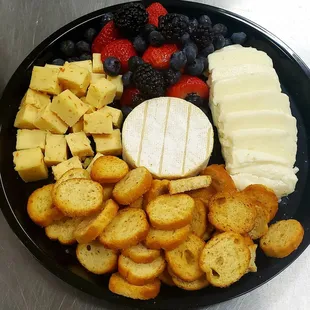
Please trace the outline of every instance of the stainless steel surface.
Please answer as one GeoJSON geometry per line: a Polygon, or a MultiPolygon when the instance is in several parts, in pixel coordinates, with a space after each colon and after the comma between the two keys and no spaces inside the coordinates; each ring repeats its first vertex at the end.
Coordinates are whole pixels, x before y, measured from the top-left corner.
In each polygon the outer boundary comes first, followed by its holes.
{"type": "MultiPolygon", "coordinates": [[[[86,309],[84,310],[104,309],[98,300],[80,292],[61,281],[49,272],[38,263],[12,232],[1,213],[0,216],[0,309],[7,310],[19,309],[23,310],[86,309]]],[[[29,52],[46,37],[63,25],[87,13],[106,6],[127,1],[77,0],[0,0],[0,64],[1,68],[0,85],[0,93],[16,68],[29,52]]],[[[296,0],[292,2],[277,0],[225,0],[211,1],[205,0],[200,2],[222,7],[242,15],[258,23],[278,36],[292,48],[310,67],[310,43],[308,35],[310,23],[310,0],[296,0]]],[[[289,309],[302,310],[309,309],[310,297],[310,247],[295,262],[282,273],[265,285],[246,295],[225,303],[207,308],[211,310],[235,310],[239,309],[254,310],[284,310],[289,309]]]]}

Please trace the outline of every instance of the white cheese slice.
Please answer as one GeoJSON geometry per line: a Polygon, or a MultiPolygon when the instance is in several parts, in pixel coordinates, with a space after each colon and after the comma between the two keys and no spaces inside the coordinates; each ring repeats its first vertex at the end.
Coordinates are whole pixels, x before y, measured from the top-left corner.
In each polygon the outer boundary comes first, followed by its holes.
{"type": "Polygon", "coordinates": [[[146,101],[138,106],[129,114],[124,123],[122,135],[123,149],[123,158],[133,167],[145,166],[155,177],[172,179],[196,175],[207,165],[213,148],[213,131],[212,126],[207,117],[201,110],[192,104],[182,99],[166,97],[162,97],[146,101]]]}

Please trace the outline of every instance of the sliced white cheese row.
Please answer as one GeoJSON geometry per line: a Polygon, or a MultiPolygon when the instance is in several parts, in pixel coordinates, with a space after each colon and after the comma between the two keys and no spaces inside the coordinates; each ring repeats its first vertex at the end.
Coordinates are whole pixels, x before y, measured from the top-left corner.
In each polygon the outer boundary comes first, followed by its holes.
{"type": "Polygon", "coordinates": [[[210,106],[214,122],[218,129],[224,159],[228,170],[236,183],[237,188],[241,190],[250,184],[263,184],[273,189],[280,198],[294,191],[297,180],[293,167],[296,159],[297,145],[297,131],[296,120],[291,114],[289,98],[281,92],[280,82],[276,73],[272,66],[272,61],[266,53],[259,51],[254,48],[244,48],[238,45],[226,48],[209,55],[209,77],[208,82],[211,88],[210,97],[210,106]]]}

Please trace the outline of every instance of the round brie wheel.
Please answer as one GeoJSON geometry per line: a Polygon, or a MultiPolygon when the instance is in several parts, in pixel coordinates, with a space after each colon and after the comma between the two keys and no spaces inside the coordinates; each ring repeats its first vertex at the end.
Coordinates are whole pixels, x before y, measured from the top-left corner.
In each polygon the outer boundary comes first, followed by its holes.
{"type": "Polygon", "coordinates": [[[123,158],[130,166],[135,167],[145,166],[156,178],[174,179],[196,175],[207,166],[210,157],[213,149],[214,135],[212,126],[207,116],[196,106],[182,99],[167,97],[160,97],[154,99],[148,100],[139,105],[129,114],[124,123],[122,132],[123,154],[123,158]]]}

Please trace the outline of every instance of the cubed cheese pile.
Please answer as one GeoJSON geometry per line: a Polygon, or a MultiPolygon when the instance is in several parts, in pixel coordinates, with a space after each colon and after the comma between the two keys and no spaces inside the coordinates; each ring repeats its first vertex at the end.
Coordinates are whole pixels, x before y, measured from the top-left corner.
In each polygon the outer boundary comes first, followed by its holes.
{"type": "Polygon", "coordinates": [[[289,97],[282,93],[279,80],[271,59],[266,53],[253,48],[246,48],[238,45],[234,45],[215,52],[208,57],[210,74],[208,82],[211,87],[210,98],[210,106],[213,116],[213,120],[218,129],[223,155],[226,163],[226,167],[240,190],[251,184],[262,184],[274,190],[279,198],[293,192],[297,181],[295,164],[297,148],[297,132],[296,119],[291,115],[289,97]]]}
{"type": "Polygon", "coordinates": [[[69,169],[82,167],[82,161],[86,158],[93,157],[95,153],[91,146],[91,138],[95,141],[97,157],[101,155],[121,155],[122,151],[121,134],[120,129],[123,119],[122,111],[108,106],[115,99],[122,97],[123,87],[121,76],[111,77],[105,75],[100,54],[93,54],[93,61],[89,60],[66,63],[62,66],[58,66],[46,64],[44,67],[34,66],[29,87],[21,102],[15,121],[14,126],[18,128],[17,133],[16,151],[13,155],[16,170],[25,182],[37,181],[48,177],[48,167],[52,167],[53,173],[56,180],[69,169]]]}

